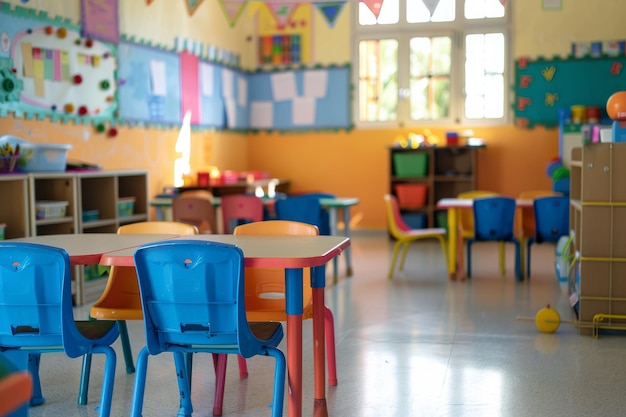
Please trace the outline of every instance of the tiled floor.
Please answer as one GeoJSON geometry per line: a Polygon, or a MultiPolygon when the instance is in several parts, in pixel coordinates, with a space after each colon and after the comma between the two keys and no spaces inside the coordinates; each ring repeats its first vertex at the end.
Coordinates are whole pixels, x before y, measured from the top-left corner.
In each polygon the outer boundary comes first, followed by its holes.
{"type": "MultiPolygon", "coordinates": [[[[512,248],[507,249],[508,274],[502,279],[498,274],[497,246],[489,244],[476,245],[472,281],[448,282],[443,257],[435,243],[419,243],[412,246],[404,271],[391,282],[386,278],[391,246],[386,234],[361,232],[352,237],[355,276],[327,289],[327,302],[335,316],[339,384],[327,390],[329,416],[341,417],[474,416],[479,417],[502,416],[522,417],[553,416],[625,416],[626,335],[601,335],[598,340],[581,334],[570,321],[575,318],[555,276],[553,264],[554,245],[533,245],[533,276],[530,282],[515,283],[512,270],[512,248]],[[534,322],[535,313],[549,302],[560,314],[563,322],[555,334],[538,332],[534,322]]],[[[42,358],[41,375],[46,404],[31,410],[31,416],[96,417],[101,378],[101,359],[94,356],[89,405],[77,407],[76,398],[81,361],[50,354],[42,358]]],[[[223,416],[270,416],[272,358],[259,357],[249,361],[250,378],[239,380],[235,360],[230,359],[223,416]]],[[[175,416],[178,408],[178,393],[171,357],[151,358],[144,407],[145,417],[175,416]]],[[[197,355],[194,364],[193,402],[196,416],[211,416],[214,379],[209,355],[197,355]]],[[[119,341],[116,345],[118,360],[112,416],[129,415],[133,375],[126,375],[119,341]]],[[[311,321],[304,324],[304,416],[312,416],[313,396],[311,349],[311,321]]],[[[129,323],[135,356],[144,341],[140,322],[129,323]]],[[[88,309],[82,307],[75,314],[85,316],[88,309]]]]}

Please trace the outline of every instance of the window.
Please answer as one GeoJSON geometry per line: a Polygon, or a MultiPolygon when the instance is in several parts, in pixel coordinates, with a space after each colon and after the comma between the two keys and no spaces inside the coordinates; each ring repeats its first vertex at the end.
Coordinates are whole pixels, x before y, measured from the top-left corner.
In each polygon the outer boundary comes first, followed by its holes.
{"type": "Polygon", "coordinates": [[[507,96],[506,79],[508,40],[505,0],[361,0],[356,8],[355,31],[356,55],[358,59],[356,112],[358,125],[390,123],[402,125],[418,125],[422,123],[503,123],[507,113],[507,96]]]}

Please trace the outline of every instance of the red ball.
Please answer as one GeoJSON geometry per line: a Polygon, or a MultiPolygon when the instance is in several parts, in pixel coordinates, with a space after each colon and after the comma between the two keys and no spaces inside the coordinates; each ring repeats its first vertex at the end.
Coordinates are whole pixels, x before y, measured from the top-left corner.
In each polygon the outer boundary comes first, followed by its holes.
{"type": "Polygon", "coordinates": [[[608,116],[613,120],[626,120],[626,91],[619,91],[610,96],[606,104],[606,108],[608,116]]]}

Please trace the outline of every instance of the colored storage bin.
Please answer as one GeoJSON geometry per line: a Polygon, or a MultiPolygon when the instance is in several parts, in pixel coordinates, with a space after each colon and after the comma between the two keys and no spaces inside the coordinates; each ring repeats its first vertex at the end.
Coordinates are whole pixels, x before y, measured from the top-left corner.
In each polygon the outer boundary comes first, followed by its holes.
{"type": "Polygon", "coordinates": [[[5,238],[5,234],[6,224],[4,223],[0,223],[0,240],[4,240],[5,238]]]}
{"type": "Polygon", "coordinates": [[[52,219],[56,219],[65,217],[67,208],[69,203],[66,201],[35,201],[36,213],[36,219],[39,220],[52,219]]]}
{"type": "Polygon", "coordinates": [[[427,214],[423,213],[403,213],[402,216],[403,221],[410,227],[414,229],[423,229],[428,227],[428,218],[427,214]]]}
{"type": "Polygon", "coordinates": [[[88,222],[95,221],[99,219],[99,210],[86,210],[82,212],[82,221],[84,222],[88,222]]]}
{"type": "Polygon", "coordinates": [[[66,170],[67,152],[72,149],[72,145],[66,144],[54,144],[34,143],[9,135],[0,136],[0,144],[9,143],[15,149],[19,144],[19,157],[17,169],[22,172],[62,172],[66,170]]]}
{"type": "Polygon", "coordinates": [[[118,217],[124,217],[133,216],[134,212],[135,197],[124,197],[118,199],[118,217]]]}
{"type": "Polygon", "coordinates": [[[428,154],[425,152],[397,152],[393,154],[393,162],[394,166],[393,168],[394,176],[402,178],[418,178],[427,176],[428,170],[428,154]]]}
{"type": "Polygon", "coordinates": [[[443,210],[441,211],[437,211],[435,218],[436,226],[436,227],[443,228],[447,231],[448,227],[448,215],[447,210],[443,210]]]}
{"type": "Polygon", "coordinates": [[[418,208],[425,207],[427,200],[427,194],[428,186],[425,184],[396,184],[394,187],[400,208],[407,209],[418,208]]]}

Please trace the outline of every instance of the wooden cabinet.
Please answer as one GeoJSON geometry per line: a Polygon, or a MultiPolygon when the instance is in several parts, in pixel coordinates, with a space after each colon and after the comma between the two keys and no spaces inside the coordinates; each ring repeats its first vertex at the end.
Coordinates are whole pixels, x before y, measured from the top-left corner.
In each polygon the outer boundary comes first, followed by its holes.
{"type": "MultiPolygon", "coordinates": [[[[0,194],[3,200],[12,204],[0,204],[0,223],[6,223],[5,234],[6,239],[40,235],[82,233],[115,233],[119,225],[148,220],[148,175],[146,171],[94,171],[90,172],[69,173],[65,172],[0,175],[0,194]],[[133,201],[133,212],[119,210],[119,202],[133,201]],[[64,207],[63,211],[56,210],[60,206],[64,207]]],[[[100,275],[91,272],[95,267],[74,267],[74,286],[75,304],[80,305],[87,301],[92,301],[101,293],[106,281],[96,278],[100,275]]]]}
{"type": "Polygon", "coordinates": [[[626,227],[626,188],[623,183],[623,179],[626,175],[626,143],[593,143],[571,151],[570,184],[571,194],[570,221],[573,237],[572,253],[576,255],[577,263],[570,276],[570,300],[577,314],[579,327],[583,334],[601,328],[625,329],[626,323],[626,267],[626,235],[622,232],[626,227]]]}
{"type": "Polygon", "coordinates": [[[435,209],[438,200],[448,197],[456,197],[459,193],[476,189],[477,152],[485,146],[459,146],[457,147],[432,147],[412,149],[393,147],[389,148],[390,183],[389,192],[397,196],[404,220],[412,227],[420,228],[440,226],[445,226],[446,218],[445,211],[435,209]]]}

